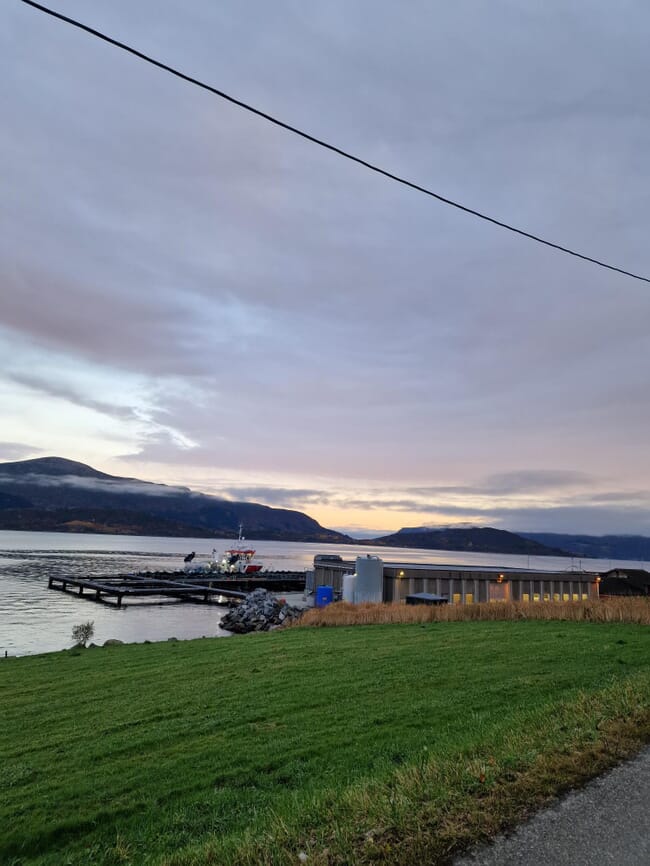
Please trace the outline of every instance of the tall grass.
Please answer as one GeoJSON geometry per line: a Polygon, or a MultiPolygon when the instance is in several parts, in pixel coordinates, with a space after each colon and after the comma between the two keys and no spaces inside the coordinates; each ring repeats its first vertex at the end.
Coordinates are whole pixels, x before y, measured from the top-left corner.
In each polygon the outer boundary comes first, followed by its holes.
{"type": "Polygon", "coordinates": [[[320,627],[401,623],[420,623],[462,621],[547,620],[598,622],[615,622],[650,625],[650,598],[633,597],[603,599],[583,602],[545,602],[509,603],[505,602],[445,605],[436,606],[377,603],[352,604],[347,602],[339,602],[320,608],[314,608],[306,612],[293,627],[320,627]]]}

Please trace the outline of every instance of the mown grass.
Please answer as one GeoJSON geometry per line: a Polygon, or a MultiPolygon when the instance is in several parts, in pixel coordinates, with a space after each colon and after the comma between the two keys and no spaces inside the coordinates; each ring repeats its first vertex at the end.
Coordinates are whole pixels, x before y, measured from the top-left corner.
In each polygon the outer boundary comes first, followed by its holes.
{"type": "Polygon", "coordinates": [[[385,624],[390,623],[416,623],[482,621],[550,620],[593,623],[617,622],[650,625],[650,597],[613,597],[583,602],[567,602],[513,603],[509,602],[444,605],[408,605],[401,603],[371,603],[355,604],[340,602],[309,610],[291,627],[318,627],[385,624]]]}
{"type": "Polygon", "coordinates": [[[650,734],[650,631],[635,625],[519,621],[377,626],[371,629],[295,629],[240,638],[113,647],[1,661],[0,672],[0,863],[15,866],[83,866],[296,863],[300,850],[314,863],[440,862],[456,847],[504,825],[557,789],[583,778],[637,747],[650,734]]]}

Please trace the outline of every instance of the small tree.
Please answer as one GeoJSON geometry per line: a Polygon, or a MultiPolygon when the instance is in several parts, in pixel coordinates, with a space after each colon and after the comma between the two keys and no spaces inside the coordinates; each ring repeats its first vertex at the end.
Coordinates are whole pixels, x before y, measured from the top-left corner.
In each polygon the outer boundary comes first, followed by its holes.
{"type": "Polygon", "coordinates": [[[89,621],[74,626],[72,632],[72,639],[77,646],[85,647],[87,643],[94,635],[94,621],[89,621]]]}

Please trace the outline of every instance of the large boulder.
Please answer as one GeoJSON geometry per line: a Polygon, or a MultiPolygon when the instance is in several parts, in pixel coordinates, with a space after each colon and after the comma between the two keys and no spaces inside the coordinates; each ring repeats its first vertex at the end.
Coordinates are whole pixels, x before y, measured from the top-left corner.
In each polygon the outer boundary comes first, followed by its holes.
{"type": "Polygon", "coordinates": [[[258,588],[246,596],[239,605],[233,608],[225,615],[220,624],[220,628],[239,634],[249,633],[255,631],[267,631],[272,628],[288,623],[296,619],[301,615],[302,611],[280,600],[263,588],[258,588]]]}

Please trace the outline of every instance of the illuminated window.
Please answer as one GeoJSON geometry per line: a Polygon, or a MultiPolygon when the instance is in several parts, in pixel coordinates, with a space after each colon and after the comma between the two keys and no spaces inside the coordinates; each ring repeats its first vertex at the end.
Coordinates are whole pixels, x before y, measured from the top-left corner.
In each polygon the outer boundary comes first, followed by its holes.
{"type": "Polygon", "coordinates": [[[534,593],[533,596],[533,601],[535,602],[539,602],[540,600],[540,594],[538,593],[534,593]]]}
{"type": "Polygon", "coordinates": [[[466,593],[465,596],[465,603],[468,604],[472,604],[473,602],[473,593],[466,593]]]}
{"type": "Polygon", "coordinates": [[[523,593],[522,596],[522,601],[527,602],[531,601],[530,600],[530,598],[529,593],[523,593]]]}
{"type": "Polygon", "coordinates": [[[553,594],[553,600],[559,602],[560,600],[560,593],[557,593],[557,592],[553,594]]]}
{"type": "Polygon", "coordinates": [[[573,601],[578,601],[579,599],[579,594],[577,593],[573,593],[572,598],[573,601]]]}
{"type": "Polygon", "coordinates": [[[583,592],[581,597],[583,601],[589,600],[588,599],[588,594],[583,592]]]}
{"type": "Polygon", "coordinates": [[[550,601],[550,594],[548,593],[544,593],[543,598],[544,601],[546,602],[550,601]]]}
{"type": "Polygon", "coordinates": [[[453,604],[459,604],[461,601],[461,594],[459,593],[453,593],[452,600],[453,604]]]}
{"type": "Polygon", "coordinates": [[[563,593],[562,599],[564,600],[562,601],[569,601],[570,599],[569,594],[567,593],[563,593]]]}

